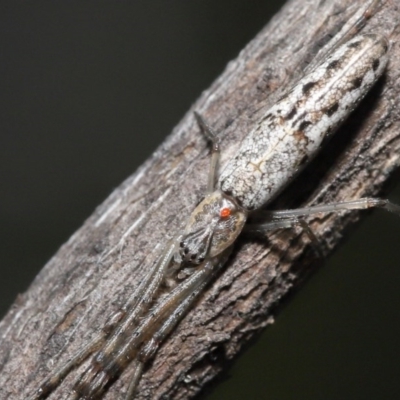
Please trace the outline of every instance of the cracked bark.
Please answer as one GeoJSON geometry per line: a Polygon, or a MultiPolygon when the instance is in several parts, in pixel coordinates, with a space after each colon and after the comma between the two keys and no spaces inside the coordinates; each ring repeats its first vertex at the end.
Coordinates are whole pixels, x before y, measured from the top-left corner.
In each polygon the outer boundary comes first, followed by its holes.
{"type": "MultiPolygon", "coordinates": [[[[145,274],[146,268],[156,257],[165,238],[174,233],[204,192],[210,153],[195,123],[192,112],[197,109],[222,137],[222,168],[237,148],[241,139],[255,124],[260,112],[275,101],[326,41],[337,31],[356,9],[348,7],[362,1],[321,2],[318,6],[297,0],[289,2],[271,22],[240,54],[188,112],[172,133],[147,162],[118,188],[108,198],[47,264],[26,293],[20,297],[3,320],[0,329],[3,340],[0,349],[0,398],[25,399],[54,366],[61,365],[96,333],[110,314],[119,308],[145,274]]],[[[302,283],[310,270],[318,263],[310,250],[307,237],[300,230],[276,232],[268,236],[268,246],[261,240],[241,238],[224,270],[161,348],[140,382],[138,399],[161,398],[188,399],[196,395],[260,330],[273,321],[273,317],[285,296],[302,283]]],[[[399,28],[393,30],[399,17],[399,0],[388,2],[368,23],[365,29],[391,36],[390,64],[385,75],[322,152],[274,203],[274,207],[295,207],[301,204],[325,203],[377,194],[399,163],[400,129],[398,106],[400,87],[399,28]]],[[[327,256],[340,241],[346,228],[357,221],[359,214],[354,212],[335,216],[329,215],[311,220],[311,226],[321,244],[322,251],[327,256]]],[[[126,387],[129,373],[125,373],[108,391],[105,399],[116,399],[126,387]]],[[[77,375],[75,370],[62,384],[53,398],[65,397],[77,375]]]]}

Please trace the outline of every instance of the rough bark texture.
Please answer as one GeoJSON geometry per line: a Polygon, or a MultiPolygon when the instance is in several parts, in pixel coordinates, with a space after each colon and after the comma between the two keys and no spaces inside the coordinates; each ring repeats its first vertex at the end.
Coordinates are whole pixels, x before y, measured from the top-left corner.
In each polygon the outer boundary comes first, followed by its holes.
{"type": "MultiPolygon", "coordinates": [[[[0,399],[25,399],[52,370],[65,362],[102,327],[108,316],[120,307],[146,273],[148,267],[160,252],[163,243],[174,234],[204,192],[209,162],[209,151],[194,120],[192,110],[198,110],[222,137],[222,168],[257,121],[260,109],[272,104],[315,54],[365,2],[344,0],[311,2],[295,0],[289,2],[262,32],[227,67],[225,71],[201,97],[150,159],[118,188],[107,199],[46,265],[25,294],[20,297],[1,323],[0,373],[0,399]]],[[[274,319],[274,315],[283,298],[302,282],[316,262],[307,237],[301,230],[273,232],[266,241],[241,238],[224,270],[164,344],[140,381],[138,399],[189,399],[196,395],[251,338],[274,319]]],[[[377,194],[399,163],[400,150],[399,123],[400,63],[399,28],[395,26],[400,17],[400,0],[391,0],[368,23],[365,30],[388,35],[392,44],[387,72],[324,150],[275,203],[274,207],[295,207],[305,203],[325,203],[377,194]]],[[[326,256],[340,242],[345,228],[357,220],[360,214],[352,212],[339,215],[326,215],[310,222],[326,256]]],[[[119,399],[127,385],[128,371],[107,391],[106,400],[119,399]]],[[[64,398],[80,370],[71,373],[52,398],[64,398]]]]}

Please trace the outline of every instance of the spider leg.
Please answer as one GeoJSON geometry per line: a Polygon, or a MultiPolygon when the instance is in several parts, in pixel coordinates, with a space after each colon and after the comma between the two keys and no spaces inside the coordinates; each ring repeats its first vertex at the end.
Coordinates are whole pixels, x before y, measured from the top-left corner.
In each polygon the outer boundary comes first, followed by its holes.
{"type": "Polygon", "coordinates": [[[314,215],[320,213],[337,213],[341,211],[360,210],[374,208],[381,208],[399,215],[400,217],[400,206],[391,202],[387,199],[371,198],[366,197],[354,200],[318,205],[290,210],[272,211],[267,212],[272,220],[279,220],[285,218],[294,218],[314,215]]]}
{"type": "Polygon", "coordinates": [[[198,124],[207,138],[207,139],[211,141],[212,145],[212,150],[210,164],[210,169],[208,177],[207,192],[205,193],[209,194],[212,193],[215,189],[216,176],[218,167],[218,163],[220,156],[220,142],[218,136],[214,132],[210,126],[208,125],[200,114],[194,111],[194,114],[198,124]]]}
{"type": "Polygon", "coordinates": [[[58,387],[61,382],[68,374],[74,368],[79,365],[95,351],[101,346],[105,339],[102,333],[97,336],[81,350],[70,359],[65,365],[58,369],[47,379],[42,383],[37,391],[29,400],[41,400],[45,399],[58,387]]]}
{"type": "Polygon", "coordinates": [[[142,344],[135,360],[137,367],[134,372],[132,379],[124,400],[133,400],[142,370],[146,362],[154,356],[160,345],[171,332],[197,299],[209,282],[226,261],[227,257],[230,252],[230,248],[229,251],[201,265],[194,273],[178,286],[165,298],[159,302],[151,313],[136,330],[134,340],[127,347],[132,347],[134,341],[138,342],[141,338],[145,337],[146,339],[142,344]]]}
{"type": "Polygon", "coordinates": [[[396,214],[400,216],[400,206],[391,202],[387,199],[371,198],[361,198],[356,200],[333,203],[288,210],[264,211],[260,211],[259,215],[267,221],[263,222],[245,225],[244,231],[251,232],[264,233],[273,230],[285,228],[291,228],[300,225],[309,237],[313,246],[318,254],[321,255],[321,251],[319,250],[318,241],[315,235],[312,231],[307,223],[303,218],[309,216],[311,216],[322,213],[338,213],[343,211],[360,210],[374,208],[381,208],[385,210],[396,214]]]}
{"type": "Polygon", "coordinates": [[[176,239],[168,244],[161,255],[154,264],[152,268],[139,287],[122,308],[111,315],[100,333],[93,339],[82,349],[75,354],[67,363],[53,373],[45,381],[40,384],[39,388],[29,400],[44,400],[58,387],[71,370],[83,363],[89,356],[99,350],[105,343],[110,347],[114,346],[115,339],[120,333],[121,329],[126,329],[126,326],[133,326],[135,319],[138,319],[148,308],[153,298],[161,283],[176,246],[176,239]]]}
{"type": "Polygon", "coordinates": [[[133,295],[128,302],[134,308],[125,307],[126,315],[120,324],[114,329],[104,345],[94,356],[90,364],[74,385],[74,391],[79,394],[82,398],[95,398],[104,393],[105,388],[116,376],[116,372],[112,370],[108,372],[102,367],[113,360],[115,354],[119,354],[127,337],[131,336],[139,322],[140,317],[147,312],[164,278],[169,265],[173,257],[179,239],[179,235],[168,244],[150,272],[139,287],[138,292],[133,295]]]}

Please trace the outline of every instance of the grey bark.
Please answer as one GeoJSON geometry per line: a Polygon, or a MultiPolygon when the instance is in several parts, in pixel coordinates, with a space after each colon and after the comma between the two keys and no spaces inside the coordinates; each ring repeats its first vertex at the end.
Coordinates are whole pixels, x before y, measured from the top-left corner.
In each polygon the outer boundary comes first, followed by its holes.
{"type": "MultiPolygon", "coordinates": [[[[20,297],[0,324],[0,399],[25,399],[52,370],[65,362],[101,328],[109,315],[121,306],[140,281],[168,238],[172,237],[205,191],[210,151],[193,118],[193,110],[198,110],[222,137],[222,168],[257,121],[260,109],[272,104],[301,72],[317,52],[364,1],[309,2],[297,0],[289,2],[281,11],[240,54],[208,90],[204,92],[167,139],[139,170],[118,187],[46,265],[25,294],[20,297]]],[[[224,270],[163,345],[140,382],[138,399],[161,398],[188,399],[196,395],[259,331],[272,322],[279,305],[288,293],[301,285],[308,273],[318,262],[304,233],[298,229],[276,232],[261,240],[241,238],[224,270]]],[[[399,30],[396,26],[399,16],[400,0],[391,0],[368,23],[365,29],[391,36],[390,64],[385,75],[317,158],[275,202],[273,207],[286,208],[377,195],[399,163],[400,127],[398,107],[400,88],[399,30]]],[[[325,256],[338,245],[346,229],[360,217],[358,212],[312,219],[311,225],[325,256]]],[[[111,387],[105,399],[117,399],[127,386],[129,371],[111,387]]],[[[62,384],[54,398],[65,397],[78,373],[74,371],[62,384]]]]}

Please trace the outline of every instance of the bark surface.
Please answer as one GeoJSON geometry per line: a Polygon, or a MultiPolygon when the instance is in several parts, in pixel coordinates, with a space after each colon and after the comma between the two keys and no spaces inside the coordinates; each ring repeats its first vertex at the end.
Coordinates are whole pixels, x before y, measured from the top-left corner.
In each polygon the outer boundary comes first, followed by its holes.
{"type": "MultiPolygon", "coordinates": [[[[20,297],[0,324],[0,399],[24,400],[56,366],[62,365],[101,329],[108,316],[121,307],[140,281],[168,238],[172,237],[205,191],[209,161],[209,149],[193,117],[193,110],[198,110],[221,137],[222,168],[254,125],[262,112],[278,98],[320,50],[364,4],[363,0],[344,0],[312,2],[293,0],[288,3],[201,96],[166,140],[143,166],[117,188],[45,266],[26,293],[20,297]]],[[[319,263],[310,247],[308,237],[299,229],[276,232],[261,240],[241,237],[225,268],[163,345],[140,381],[138,399],[191,399],[262,329],[272,322],[282,300],[295,288],[299,287],[308,273],[319,263]]],[[[274,203],[272,207],[291,208],[306,204],[324,203],[377,195],[399,164],[400,152],[399,96],[400,92],[400,29],[396,25],[400,19],[400,0],[387,1],[363,30],[388,35],[391,45],[389,66],[384,76],[320,154],[274,203]]],[[[322,252],[327,255],[338,245],[346,228],[357,221],[359,213],[352,212],[339,215],[326,215],[310,220],[311,226],[320,243],[322,252]]],[[[129,376],[129,369],[109,390],[104,399],[118,399],[126,389],[129,376]]],[[[69,375],[52,398],[65,398],[82,367],[69,375]]]]}

